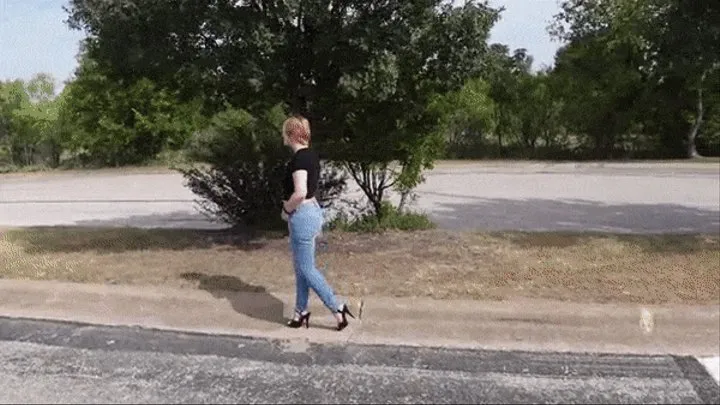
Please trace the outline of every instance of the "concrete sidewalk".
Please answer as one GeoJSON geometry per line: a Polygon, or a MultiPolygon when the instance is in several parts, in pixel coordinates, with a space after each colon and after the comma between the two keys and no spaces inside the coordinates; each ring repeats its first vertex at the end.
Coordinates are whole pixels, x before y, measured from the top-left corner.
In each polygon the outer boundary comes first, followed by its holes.
{"type": "MultiPolygon", "coordinates": [[[[311,343],[391,344],[486,349],[572,352],[590,352],[716,356],[720,351],[720,306],[653,306],[569,303],[553,301],[523,299],[510,302],[444,301],[425,299],[400,299],[365,297],[361,319],[351,320],[350,326],[343,332],[334,331],[334,319],[315,296],[311,297],[312,313],[310,329],[293,330],[284,326],[284,318],[291,314],[294,298],[289,294],[210,292],[200,290],[137,286],[95,285],[53,282],[2,280],[0,284],[0,316],[25,318],[62,320],[105,325],[134,325],[148,328],[263,337],[286,340],[290,346],[311,343]]],[[[358,301],[350,299],[351,311],[359,316],[358,301]]]]}

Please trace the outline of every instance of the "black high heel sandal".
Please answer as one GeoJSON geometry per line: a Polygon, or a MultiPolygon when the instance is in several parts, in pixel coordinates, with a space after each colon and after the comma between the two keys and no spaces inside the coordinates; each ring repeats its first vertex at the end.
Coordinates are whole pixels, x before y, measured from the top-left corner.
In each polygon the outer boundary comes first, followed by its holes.
{"type": "Polygon", "coordinates": [[[298,328],[305,324],[306,328],[309,328],[309,324],[310,312],[305,313],[305,314],[295,312],[298,316],[299,314],[299,319],[291,319],[288,323],[287,325],[292,328],[298,328]]]}
{"type": "Polygon", "coordinates": [[[342,315],[342,322],[338,323],[337,330],[340,331],[344,329],[344,328],[348,326],[348,322],[346,316],[347,314],[355,320],[355,316],[349,311],[347,304],[343,304],[342,308],[336,311],[342,315]]]}

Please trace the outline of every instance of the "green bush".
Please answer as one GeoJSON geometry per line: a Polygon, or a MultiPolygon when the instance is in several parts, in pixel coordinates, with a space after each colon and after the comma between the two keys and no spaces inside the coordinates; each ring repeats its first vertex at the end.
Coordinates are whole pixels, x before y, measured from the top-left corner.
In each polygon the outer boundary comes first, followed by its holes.
{"type": "Polygon", "coordinates": [[[380,232],[388,230],[397,230],[404,231],[425,230],[435,228],[435,224],[425,214],[408,212],[401,212],[388,201],[383,201],[380,215],[377,215],[373,212],[367,212],[354,219],[350,219],[347,215],[341,214],[331,221],[329,225],[329,229],[351,232],[380,232]]]}
{"type": "MultiPolygon", "coordinates": [[[[282,182],[290,150],[282,144],[281,127],[286,115],[279,105],[260,116],[254,116],[246,111],[230,108],[215,115],[206,129],[197,133],[190,139],[187,148],[187,157],[194,164],[177,166],[173,168],[182,173],[190,190],[202,199],[198,202],[201,211],[211,219],[238,227],[263,230],[280,229],[286,226],[280,217],[282,202],[282,182]]],[[[346,178],[330,166],[326,166],[322,174],[317,197],[321,204],[327,206],[342,193],[346,185],[346,178]]]]}
{"type": "Polygon", "coordinates": [[[0,174],[11,173],[18,172],[20,168],[15,165],[11,164],[1,164],[0,167],[0,174]]]}

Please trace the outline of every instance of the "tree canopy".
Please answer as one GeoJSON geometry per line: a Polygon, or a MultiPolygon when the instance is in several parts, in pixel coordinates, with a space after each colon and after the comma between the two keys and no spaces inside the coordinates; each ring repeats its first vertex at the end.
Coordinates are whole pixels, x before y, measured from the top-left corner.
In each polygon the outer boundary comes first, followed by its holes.
{"type": "MultiPolygon", "coordinates": [[[[216,172],[193,171],[190,181],[212,201],[246,199],[257,187],[267,183],[288,152],[271,135],[280,129],[272,117],[300,113],[310,119],[314,145],[326,160],[354,179],[378,215],[384,211],[390,191],[400,192],[402,206],[437,158],[612,159],[643,158],[689,158],[720,153],[720,2],[665,0],[564,0],[547,33],[563,42],[551,67],[538,70],[529,50],[489,42],[489,34],[505,10],[489,6],[488,1],[393,0],[70,0],[66,8],[68,25],[85,33],[75,74],[59,93],[53,77],[39,72],[33,79],[0,82],[0,171],[25,166],[119,165],[144,164],[169,153],[211,165],[216,172]],[[210,148],[214,154],[197,154],[197,144],[212,134],[230,145],[251,145],[262,137],[262,154],[240,151],[227,157],[223,148],[210,148]],[[220,183],[237,185],[230,194],[219,192],[220,183]]],[[[226,210],[226,217],[251,218],[256,201],[226,210]]],[[[341,185],[332,172],[327,184],[341,185]]]]}

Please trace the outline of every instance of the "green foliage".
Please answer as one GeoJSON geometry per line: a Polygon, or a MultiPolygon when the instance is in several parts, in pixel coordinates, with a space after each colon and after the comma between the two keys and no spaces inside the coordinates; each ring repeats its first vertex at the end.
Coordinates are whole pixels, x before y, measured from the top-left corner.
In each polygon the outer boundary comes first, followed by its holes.
{"type": "MultiPolygon", "coordinates": [[[[679,118],[685,121],[684,140],[687,158],[697,156],[695,143],[704,121],[704,99],[707,93],[707,78],[720,68],[720,3],[712,1],[656,0],[611,0],[603,1],[567,0],[561,3],[562,10],[557,16],[551,30],[552,34],[573,43],[587,42],[589,38],[602,38],[595,51],[610,58],[627,57],[628,50],[634,53],[632,65],[645,76],[646,85],[654,95],[666,98],[665,104],[673,106],[671,114],[676,122],[679,118]],[[659,94],[655,91],[669,81],[683,82],[681,90],[689,90],[682,101],[676,99],[677,93],[659,94]]],[[[662,133],[661,136],[668,140],[673,141],[662,133]]]]}
{"type": "MultiPolygon", "coordinates": [[[[423,180],[422,172],[433,167],[433,161],[442,155],[444,138],[441,128],[442,112],[430,105],[439,95],[460,89],[467,79],[476,74],[486,51],[486,42],[489,30],[497,17],[495,12],[484,7],[470,4],[462,8],[442,7],[438,13],[430,2],[417,1],[392,4],[387,11],[395,10],[402,18],[395,20],[374,19],[372,24],[377,24],[380,32],[390,27],[393,31],[385,33],[389,38],[368,56],[368,61],[355,72],[350,71],[340,76],[340,90],[317,94],[317,102],[310,105],[310,116],[331,116],[324,124],[329,137],[325,143],[332,159],[341,161],[363,191],[378,217],[382,216],[381,209],[387,190],[394,189],[405,197],[423,180]]],[[[358,43],[375,39],[358,37],[358,43]]]]}
{"type": "Polygon", "coordinates": [[[520,132],[524,147],[529,151],[529,157],[539,157],[540,151],[540,144],[547,150],[566,147],[566,142],[562,135],[562,120],[563,100],[559,97],[560,91],[554,86],[552,73],[541,72],[536,75],[525,77],[521,86],[521,92],[528,96],[523,103],[517,107],[522,123],[520,132]]]}
{"type": "MultiPolygon", "coordinates": [[[[700,129],[697,140],[697,147],[699,154],[707,156],[720,156],[720,92],[715,92],[709,91],[705,98],[705,105],[706,111],[704,120],[704,124],[700,129]]],[[[707,89],[713,89],[720,88],[720,70],[717,70],[707,78],[707,89]]]]}
{"type": "Polygon", "coordinates": [[[623,47],[629,44],[643,52],[645,65],[644,70],[655,75],[656,80],[660,80],[664,76],[675,74],[696,80],[705,72],[711,69],[717,69],[720,62],[720,3],[711,1],[699,2],[680,0],[608,0],[602,1],[566,0],[561,3],[562,11],[557,16],[553,31],[556,36],[572,41],[599,33],[607,35],[608,39],[606,46],[611,50],[617,46],[623,47]],[[569,25],[568,30],[560,27],[564,24],[569,25]]]}
{"type": "MultiPolygon", "coordinates": [[[[178,166],[177,170],[183,174],[189,188],[202,199],[199,203],[200,209],[211,218],[239,227],[277,229],[285,226],[280,217],[282,202],[282,187],[286,164],[290,156],[289,151],[282,143],[281,132],[282,123],[286,116],[283,109],[278,105],[256,117],[245,110],[229,108],[215,115],[207,128],[197,133],[189,142],[188,157],[198,163],[188,167],[178,166]]],[[[345,189],[345,179],[331,167],[326,166],[323,171],[317,197],[321,204],[327,205],[345,189]]]]}
{"type": "Polygon", "coordinates": [[[253,117],[263,117],[279,103],[311,119],[314,145],[325,158],[348,172],[359,185],[378,219],[391,192],[401,193],[400,211],[437,157],[462,158],[601,159],[612,158],[673,158],[720,154],[720,44],[720,3],[713,1],[651,0],[563,0],[550,34],[565,41],[551,70],[533,72],[532,57],[523,48],[512,50],[501,44],[488,44],[489,31],[502,11],[477,0],[458,7],[446,0],[250,1],[220,0],[209,2],[165,0],[71,0],[68,5],[69,25],[87,32],[75,78],[57,95],[53,77],[42,73],[26,81],[0,82],[0,171],[77,165],[112,166],[158,162],[172,165],[188,159],[186,149],[192,133],[209,126],[209,118],[229,104],[253,117]]]}
{"type": "Polygon", "coordinates": [[[589,37],[585,39],[573,42],[559,52],[554,71],[554,78],[560,87],[559,92],[565,101],[563,111],[569,131],[586,138],[591,149],[590,155],[596,158],[613,157],[620,135],[628,132],[634,122],[637,102],[643,90],[643,81],[638,69],[640,54],[630,46],[623,49],[617,48],[612,52],[606,52],[604,48],[606,37],[589,37]]]}
{"type": "Polygon", "coordinates": [[[56,97],[54,79],[49,75],[40,73],[36,75],[26,83],[20,80],[6,83],[0,83],[0,164],[16,167],[34,165],[58,167],[61,149],[61,129],[58,116],[59,107],[62,101],[56,97]]]}
{"type": "Polygon", "coordinates": [[[84,29],[90,34],[87,43],[89,55],[103,65],[114,78],[133,81],[144,76],[161,85],[178,89],[182,94],[203,96],[210,109],[225,101],[254,114],[281,102],[310,118],[317,146],[330,160],[342,163],[358,182],[377,213],[388,188],[407,193],[423,180],[421,174],[441,154],[443,141],[437,129],[439,119],[427,106],[434,96],[459,89],[467,78],[477,75],[482,69],[489,30],[497,19],[497,11],[477,2],[468,2],[460,8],[441,0],[383,1],[352,0],[343,2],[324,0],[279,3],[260,1],[175,2],[168,0],[135,0],[130,7],[125,0],[104,1],[72,0],[69,7],[71,26],[84,29]]]}
{"type": "Polygon", "coordinates": [[[164,149],[177,149],[183,145],[196,126],[203,122],[197,103],[178,103],[176,94],[160,87],[148,79],[143,78],[126,84],[109,79],[99,68],[95,62],[87,58],[83,58],[75,80],[67,85],[65,94],[66,102],[62,111],[64,121],[73,123],[73,130],[65,145],[72,152],[80,155],[82,160],[90,164],[105,166],[119,166],[131,164],[140,164],[154,157],[164,149]]]}
{"type": "Polygon", "coordinates": [[[374,213],[366,213],[357,218],[350,218],[346,215],[339,215],[330,222],[329,229],[351,232],[380,232],[389,230],[412,231],[432,229],[436,226],[426,215],[418,213],[406,212],[401,212],[388,201],[383,201],[379,216],[374,213]]]}
{"type": "Polygon", "coordinates": [[[555,92],[551,72],[540,72],[535,74],[531,72],[532,59],[522,48],[511,52],[506,46],[495,44],[490,47],[486,71],[479,76],[467,81],[461,90],[440,96],[430,105],[443,115],[442,126],[446,141],[446,156],[450,158],[476,158],[508,156],[529,158],[541,156],[542,148],[563,147],[561,114],[562,102],[555,92]]]}
{"type": "Polygon", "coordinates": [[[490,68],[485,76],[490,84],[490,95],[496,104],[494,120],[496,124],[496,129],[494,133],[499,156],[503,156],[504,149],[509,144],[516,142],[519,138],[522,122],[518,110],[525,102],[526,94],[521,93],[521,84],[530,74],[531,58],[526,54],[524,49],[519,49],[510,54],[509,49],[505,46],[494,44],[491,49],[490,68]]]}
{"type": "Polygon", "coordinates": [[[440,130],[444,136],[446,148],[446,156],[450,158],[465,158],[477,156],[484,145],[483,139],[486,134],[492,134],[496,129],[496,106],[490,95],[490,85],[481,78],[470,79],[459,91],[449,93],[445,95],[436,97],[430,104],[430,108],[435,110],[441,118],[441,125],[440,130]]]}

